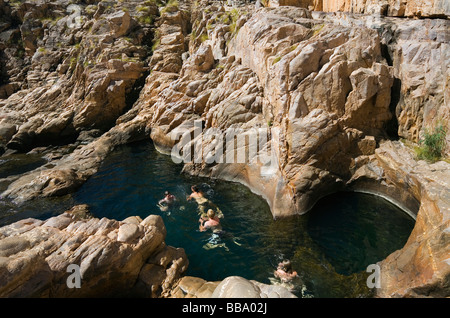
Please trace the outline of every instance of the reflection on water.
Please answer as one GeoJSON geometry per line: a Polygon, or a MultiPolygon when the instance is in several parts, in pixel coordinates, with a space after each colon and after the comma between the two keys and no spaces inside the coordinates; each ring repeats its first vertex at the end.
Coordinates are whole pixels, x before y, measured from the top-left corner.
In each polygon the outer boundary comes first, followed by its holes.
{"type": "MultiPolygon", "coordinates": [[[[0,198],[0,226],[12,223],[25,218],[31,217],[44,219],[63,212],[71,207],[72,202],[69,195],[61,198],[42,199],[38,199],[19,205],[8,199],[0,198]]],[[[15,178],[24,173],[35,169],[47,163],[47,161],[42,154],[36,153],[25,154],[17,153],[0,157],[0,193],[6,190],[9,184],[15,180],[15,178]]]]}
{"type": "Polygon", "coordinates": [[[48,161],[41,156],[43,155],[35,154],[22,154],[13,154],[6,156],[0,157],[0,179],[15,175],[21,174],[25,172],[33,170],[46,163],[48,161]]]}
{"type": "MultiPolygon", "coordinates": [[[[290,259],[301,280],[294,292],[300,297],[302,287],[304,295],[318,297],[344,297],[371,296],[365,285],[366,278],[365,267],[382,259],[405,243],[414,221],[403,217],[403,212],[382,199],[360,194],[349,194],[332,196],[320,201],[314,209],[306,215],[273,220],[267,202],[241,185],[223,181],[188,176],[180,173],[182,166],[174,164],[169,156],[158,154],[151,143],[138,143],[120,148],[108,157],[97,174],[91,177],[85,185],[72,197],[59,201],[60,206],[86,203],[90,205],[92,213],[98,218],[105,217],[121,220],[129,216],[137,215],[144,218],[150,214],[158,214],[163,217],[167,230],[166,244],[184,248],[190,261],[187,275],[197,276],[210,281],[219,281],[232,274],[270,284],[278,262],[284,259],[290,259]],[[224,244],[216,248],[205,248],[211,237],[211,233],[198,231],[197,203],[185,200],[193,184],[199,185],[209,199],[219,206],[224,215],[222,226],[229,235],[218,243],[224,244]],[[178,198],[177,205],[166,211],[159,210],[157,204],[167,189],[178,198]]],[[[26,212],[27,217],[33,213],[26,212]]]]}

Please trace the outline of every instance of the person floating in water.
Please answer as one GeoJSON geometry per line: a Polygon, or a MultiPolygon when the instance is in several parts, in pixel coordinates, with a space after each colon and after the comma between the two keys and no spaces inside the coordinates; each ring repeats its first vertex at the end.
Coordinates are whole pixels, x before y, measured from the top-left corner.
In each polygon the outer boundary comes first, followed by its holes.
{"type": "Polygon", "coordinates": [[[214,211],[210,208],[207,213],[207,217],[201,217],[199,220],[200,224],[198,229],[202,232],[206,231],[207,229],[211,229],[213,233],[219,234],[223,231],[220,223],[220,219],[216,216],[214,211]]]}
{"type": "Polygon", "coordinates": [[[187,197],[188,202],[189,201],[194,198],[198,205],[199,214],[202,218],[206,218],[208,209],[212,209],[215,210],[218,218],[222,218],[224,217],[222,211],[210,200],[206,198],[201,190],[195,185],[194,184],[191,188],[192,193],[187,197]]]}
{"type": "Polygon", "coordinates": [[[206,231],[209,229],[211,229],[213,233],[207,244],[202,247],[205,249],[210,249],[218,247],[224,247],[226,251],[230,251],[229,250],[225,243],[220,243],[222,238],[223,239],[227,238],[231,238],[235,244],[240,246],[241,244],[237,242],[235,238],[230,234],[222,229],[219,218],[212,209],[209,209],[207,213],[206,217],[201,217],[199,220],[200,224],[198,229],[202,232],[206,231]]]}
{"type": "Polygon", "coordinates": [[[294,278],[298,277],[297,271],[293,271],[291,263],[289,260],[284,260],[278,264],[277,270],[274,273],[275,277],[278,277],[281,281],[286,283],[291,282],[294,278]]]}
{"type": "Polygon", "coordinates": [[[166,211],[170,208],[172,207],[176,200],[176,197],[168,191],[165,191],[165,197],[159,201],[157,205],[161,210],[162,211],[166,211]]]}
{"type": "Polygon", "coordinates": [[[311,298],[312,294],[308,291],[297,272],[293,270],[291,262],[288,260],[284,260],[278,264],[277,268],[274,272],[274,277],[269,277],[269,281],[274,285],[282,286],[295,293],[301,293],[302,298],[311,298]]]}

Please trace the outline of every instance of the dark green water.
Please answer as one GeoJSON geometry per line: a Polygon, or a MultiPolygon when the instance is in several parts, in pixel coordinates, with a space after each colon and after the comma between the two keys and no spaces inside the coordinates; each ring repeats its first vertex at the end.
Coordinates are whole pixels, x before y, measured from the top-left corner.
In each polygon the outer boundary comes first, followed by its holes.
{"type": "MultiPolygon", "coordinates": [[[[72,196],[50,202],[45,200],[22,206],[17,213],[5,213],[0,210],[0,223],[5,224],[19,218],[32,216],[43,218],[63,211],[67,206],[84,203],[89,204],[95,217],[106,217],[121,220],[129,216],[137,215],[144,218],[150,214],[158,214],[163,217],[167,230],[166,244],[185,249],[190,262],[187,275],[197,276],[212,281],[221,280],[227,276],[236,275],[270,284],[277,263],[286,258],[290,259],[301,280],[294,291],[298,296],[304,295],[318,297],[347,297],[370,296],[371,292],[366,286],[366,266],[381,260],[404,245],[414,225],[414,221],[402,211],[383,199],[371,195],[354,193],[339,193],[323,199],[306,215],[273,220],[267,202],[240,184],[181,175],[181,165],[174,164],[169,156],[158,154],[151,143],[138,143],[120,148],[108,157],[97,174],[92,177],[72,196]],[[211,237],[211,233],[198,231],[197,204],[185,200],[193,184],[199,185],[209,199],[219,206],[225,216],[222,222],[223,228],[241,244],[236,246],[230,238],[220,241],[227,246],[210,249],[203,248],[211,237]],[[179,200],[179,205],[168,211],[160,211],[156,204],[163,196],[165,190],[171,191],[179,200]]],[[[9,210],[13,209],[8,202],[9,210]]]]}

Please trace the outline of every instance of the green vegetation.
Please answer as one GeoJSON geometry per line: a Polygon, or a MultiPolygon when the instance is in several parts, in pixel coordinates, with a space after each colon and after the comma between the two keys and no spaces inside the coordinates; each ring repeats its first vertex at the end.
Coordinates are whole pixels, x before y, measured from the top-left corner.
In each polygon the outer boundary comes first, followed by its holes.
{"type": "Polygon", "coordinates": [[[440,160],[443,156],[444,148],[445,150],[446,131],[443,125],[439,124],[431,133],[426,129],[424,134],[424,138],[418,142],[422,145],[415,148],[416,155],[419,160],[425,160],[431,162],[435,162],[440,160]]]}
{"type": "Polygon", "coordinates": [[[153,40],[153,44],[151,50],[152,48],[152,52],[153,52],[158,48],[160,44],[160,39],[158,38],[156,38],[153,40]]]}
{"type": "Polygon", "coordinates": [[[207,34],[202,34],[200,37],[200,42],[202,43],[210,38],[208,36],[207,34]]]}
{"type": "Polygon", "coordinates": [[[281,60],[281,57],[279,56],[277,57],[273,60],[272,66],[273,65],[277,63],[281,60]]]}
{"type": "Polygon", "coordinates": [[[138,19],[139,22],[143,24],[152,24],[153,22],[153,18],[150,16],[140,16],[138,19]]]}
{"type": "Polygon", "coordinates": [[[314,25],[312,29],[313,31],[313,35],[311,36],[315,36],[320,33],[323,28],[324,28],[325,24],[316,24],[318,25],[314,25]]]}
{"type": "Polygon", "coordinates": [[[149,7],[147,6],[142,6],[140,5],[136,7],[137,12],[147,12],[149,11],[149,7]]]}
{"type": "Polygon", "coordinates": [[[70,68],[74,68],[78,62],[78,57],[72,57],[70,60],[70,68]]]}
{"type": "Polygon", "coordinates": [[[144,5],[148,6],[152,6],[155,5],[159,7],[163,6],[163,2],[160,0],[146,0],[144,3],[144,5]]]}
{"type": "Polygon", "coordinates": [[[294,44],[296,45],[292,45],[289,49],[289,52],[291,52],[295,50],[298,46],[298,44],[294,44]]]}
{"type": "Polygon", "coordinates": [[[178,0],[169,0],[165,7],[162,9],[161,10],[161,14],[163,13],[172,11],[172,8],[175,8],[177,11],[179,5],[178,0]]]}

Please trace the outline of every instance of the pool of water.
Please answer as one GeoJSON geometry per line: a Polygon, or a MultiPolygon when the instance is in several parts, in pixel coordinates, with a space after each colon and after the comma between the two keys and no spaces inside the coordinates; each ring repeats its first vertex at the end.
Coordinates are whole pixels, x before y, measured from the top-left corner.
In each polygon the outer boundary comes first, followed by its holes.
{"type": "Polygon", "coordinates": [[[95,217],[105,217],[121,220],[129,216],[139,215],[142,219],[151,214],[160,214],[164,220],[167,230],[166,244],[184,248],[189,259],[189,265],[186,275],[196,276],[211,281],[221,280],[228,276],[236,275],[266,283],[275,283],[273,273],[278,262],[289,258],[301,278],[293,285],[296,296],[315,297],[371,297],[371,292],[366,286],[366,280],[369,274],[365,272],[366,266],[381,260],[404,245],[414,225],[414,221],[407,214],[383,199],[372,195],[353,193],[340,193],[320,200],[313,209],[305,215],[273,220],[269,207],[263,199],[240,184],[189,176],[181,173],[182,166],[173,163],[170,157],[157,152],[150,142],[142,142],[118,148],[107,158],[98,172],[93,176],[72,196],[59,199],[50,204],[45,200],[22,206],[17,213],[3,218],[0,205],[0,222],[5,223],[21,216],[45,218],[75,204],[88,203],[95,217]],[[211,232],[199,232],[198,225],[197,203],[185,200],[193,184],[199,185],[209,199],[219,206],[224,215],[222,226],[231,236],[219,242],[226,245],[210,249],[207,245],[211,238],[211,232]],[[167,211],[162,211],[156,206],[166,190],[171,191],[178,199],[178,205],[167,211]],[[33,213],[33,204],[41,204],[40,210],[33,213]]]}

